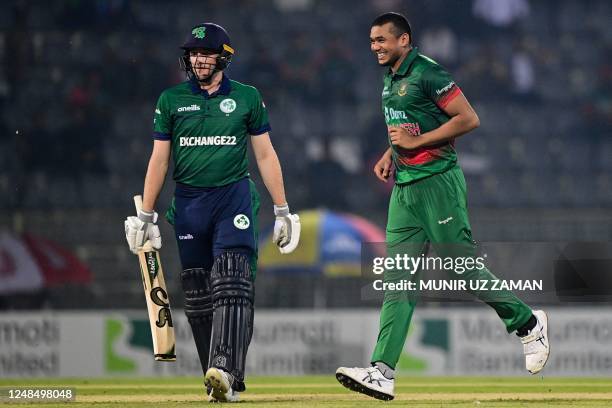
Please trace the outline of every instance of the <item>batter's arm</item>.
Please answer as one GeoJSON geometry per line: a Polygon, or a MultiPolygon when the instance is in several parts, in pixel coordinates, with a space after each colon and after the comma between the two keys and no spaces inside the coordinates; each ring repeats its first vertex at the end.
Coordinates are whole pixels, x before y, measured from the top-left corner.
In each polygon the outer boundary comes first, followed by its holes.
{"type": "Polygon", "coordinates": [[[287,204],[284,188],[281,166],[277,155],[272,145],[269,134],[270,133],[266,132],[265,133],[251,137],[251,141],[260,174],[275,206],[281,206],[287,204]]]}
{"type": "Polygon", "coordinates": [[[161,191],[169,165],[171,146],[171,142],[168,140],[154,140],[153,150],[149,162],[145,178],[142,209],[146,212],[153,212],[154,210],[155,203],[161,191]]]}

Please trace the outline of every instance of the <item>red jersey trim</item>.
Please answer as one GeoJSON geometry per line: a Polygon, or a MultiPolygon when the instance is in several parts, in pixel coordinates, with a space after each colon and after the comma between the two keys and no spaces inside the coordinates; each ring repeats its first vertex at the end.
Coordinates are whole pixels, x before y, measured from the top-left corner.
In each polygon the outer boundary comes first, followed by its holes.
{"type": "Polygon", "coordinates": [[[440,149],[432,149],[422,148],[422,151],[413,152],[412,150],[409,157],[402,155],[398,155],[398,160],[401,164],[406,165],[419,165],[424,164],[436,159],[440,157],[440,149]]]}
{"type": "Polygon", "coordinates": [[[437,105],[442,109],[446,107],[453,99],[461,93],[461,91],[459,87],[455,85],[453,85],[453,87],[444,95],[437,101],[437,105]]]}

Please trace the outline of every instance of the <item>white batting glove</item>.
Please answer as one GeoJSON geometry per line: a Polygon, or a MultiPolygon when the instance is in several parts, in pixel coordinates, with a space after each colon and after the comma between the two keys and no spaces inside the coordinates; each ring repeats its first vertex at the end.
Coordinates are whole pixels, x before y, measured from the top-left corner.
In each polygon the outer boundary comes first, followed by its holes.
{"type": "Polygon", "coordinates": [[[159,228],[156,224],[159,215],[155,212],[150,213],[140,210],[137,217],[135,216],[129,216],[124,222],[126,237],[130,250],[136,255],[143,247],[148,240],[154,249],[160,249],[162,245],[159,228]]]}
{"type": "Polygon", "coordinates": [[[299,243],[301,228],[299,217],[297,214],[290,214],[288,205],[287,204],[280,206],[274,205],[274,212],[276,216],[276,220],[274,226],[273,241],[278,247],[281,254],[288,254],[294,251],[299,243]]]}

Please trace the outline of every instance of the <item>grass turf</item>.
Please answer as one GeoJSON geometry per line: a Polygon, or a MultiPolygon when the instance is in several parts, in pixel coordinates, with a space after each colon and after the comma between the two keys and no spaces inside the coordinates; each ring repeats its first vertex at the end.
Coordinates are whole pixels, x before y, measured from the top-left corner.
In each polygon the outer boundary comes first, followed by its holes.
{"type": "MultiPolygon", "coordinates": [[[[260,407],[362,407],[389,404],[396,406],[425,407],[488,407],[612,407],[612,378],[483,377],[402,377],[396,381],[396,400],[389,402],[378,401],[345,389],[331,376],[280,377],[250,377],[247,382],[248,392],[242,394],[239,406],[260,407]]],[[[4,396],[8,387],[70,387],[76,389],[76,401],[66,403],[36,402],[32,403],[20,402],[19,407],[56,407],[85,406],[122,408],[127,407],[179,407],[200,406],[206,402],[201,378],[178,377],[174,378],[59,379],[46,379],[28,380],[24,379],[0,380],[4,396]]],[[[0,404],[6,404],[9,400],[3,399],[0,404]]]]}

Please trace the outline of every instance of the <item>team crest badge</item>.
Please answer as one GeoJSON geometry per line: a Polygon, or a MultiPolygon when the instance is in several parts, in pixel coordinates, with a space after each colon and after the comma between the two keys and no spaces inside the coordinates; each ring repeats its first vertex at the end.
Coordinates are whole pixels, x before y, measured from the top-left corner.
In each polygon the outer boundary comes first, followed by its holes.
{"type": "Polygon", "coordinates": [[[398,91],[398,95],[400,96],[404,96],[408,93],[407,92],[408,83],[404,82],[405,83],[402,83],[398,91]]]}
{"type": "Polygon", "coordinates": [[[236,228],[243,230],[247,229],[250,225],[250,221],[248,217],[243,214],[239,214],[235,216],[233,221],[236,228]]]}
{"type": "Polygon", "coordinates": [[[192,30],[192,34],[195,38],[200,39],[201,39],[205,38],[206,32],[205,34],[206,28],[207,27],[197,27],[192,30]]]}
{"type": "Polygon", "coordinates": [[[232,112],[236,109],[237,105],[235,101],[230,98],[229,98],[222,100],[219,106],[221,111],[224,113],[228,114],[232,112]]]}

